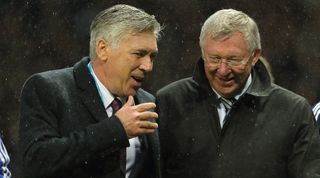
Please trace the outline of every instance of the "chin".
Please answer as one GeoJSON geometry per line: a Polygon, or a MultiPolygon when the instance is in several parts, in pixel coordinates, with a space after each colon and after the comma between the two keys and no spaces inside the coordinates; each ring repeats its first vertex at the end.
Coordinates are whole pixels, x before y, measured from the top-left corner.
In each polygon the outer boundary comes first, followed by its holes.
{"type": "Polygon", "coordinates": [[[220,95],[226,98],[233,97],[235,96],[237,92],[236,93],[236,89],[232,88],[225,88],[221,90],[219,91],[221,92],[218,92],[220,95]]]}
{"type": "Polygon", "coordinates": [[[137,94],[137,90],[131,89],[130,90],[126,92],[126,96],[135,96],[137,94]]]}

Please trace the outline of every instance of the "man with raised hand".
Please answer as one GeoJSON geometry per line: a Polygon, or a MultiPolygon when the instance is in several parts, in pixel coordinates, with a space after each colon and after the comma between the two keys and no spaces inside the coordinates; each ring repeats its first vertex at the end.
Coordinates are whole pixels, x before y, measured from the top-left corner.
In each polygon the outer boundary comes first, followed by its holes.
{"type": "Polygon", "coordinates": [[[161,27],[155,18],[144,11],[128,5],[116,5],[112,7],[102,11],[93,19],[90,30],[90,57],[84,57],[72,67],[35,74],[28,79],[24,86],[21,97],[20,124],[20,152],[22,159],[21,164],[23,177],[32,178],[42,177],[69,178],[150,178],[159,177],[159,153],[157,131],[158,124],[154,121],[158,116],[153,110],[155,106],[153,96],[140,88],[145,77],[153,68],[153,61],[157,53],[157,41],[161,27]]]}

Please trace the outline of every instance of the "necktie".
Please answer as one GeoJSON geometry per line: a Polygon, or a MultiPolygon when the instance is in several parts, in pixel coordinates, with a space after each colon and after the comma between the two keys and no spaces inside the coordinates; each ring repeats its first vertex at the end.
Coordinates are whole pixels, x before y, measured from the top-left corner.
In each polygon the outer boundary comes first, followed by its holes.
{"type": "Polygon", "coordinates": [[[121,101],[117,98],[115,98],[110,105],[111,105],[113,112],[114,115],[122,106],[122,105],[121,101]]]}
{"type": "Polygon", "coordinates": [[[226,117],[228,114],[233,104],[236,100],[234,99],[228,99],[221,97],[220,100],[221,103],[223,108],[224,108],[224,112],[225,111],[222,117],[221,119],[220,117],[220,122],[222,128],[223,126],[226,121],[226,117]]]}
{"type": "MultiPolygon", "coordinates": [[[[125,176],[126,172],[126,148],[121,148],[120,151],[120,170],[123,177],[125,176]]],[[[111,105],[113,112],[114,115],[122,106],[122,104],[120,100],[116,98],[112,101],[111,105]]]]}
{"type": "Polygon", "coordinates": [[[223,105],[225,109],[226,115],[228,113],[232,106],[235,101],[235,99],[228,99],[221,97],[220,100],[223,105]]]}

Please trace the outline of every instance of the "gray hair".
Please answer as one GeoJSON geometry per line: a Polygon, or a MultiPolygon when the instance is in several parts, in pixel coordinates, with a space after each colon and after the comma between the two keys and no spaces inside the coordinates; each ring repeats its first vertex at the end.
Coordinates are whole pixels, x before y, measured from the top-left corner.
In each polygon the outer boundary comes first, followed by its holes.
{"type": "Polygon", "coordinates": [[[90,56],[91,60],[94,60],[96,56],[96,44],[100,39],[104,39],[110,43],[112,47],[117,47],[122,37],[127,34],[141,33],[146,32],[154,33],[156,38],[158,39],[160,35],[159,34],[162,29],[159,23],[154,16],[149,14],[142,10],[128,5],[120,4],[111,7],[102,11],[98,14],[96,16],[93,20],[90,27],[90,56]]]}
{"type": "Polygon", "coordinates": [[[206,38],[209,34],[212,39],[217,39],[217,40],[226,38],[231,36],[233,33],[238,32],[242,33],[246,42],[249,52],[250,52],[256,49],[261,49],[261,44],[259,31],[256,22],[246,14],[240,11],[232,9],[224,9],[218,11],[212,15],[207,19],[202,27],[199,39],[201,50],[205,46],[206,38]]]}

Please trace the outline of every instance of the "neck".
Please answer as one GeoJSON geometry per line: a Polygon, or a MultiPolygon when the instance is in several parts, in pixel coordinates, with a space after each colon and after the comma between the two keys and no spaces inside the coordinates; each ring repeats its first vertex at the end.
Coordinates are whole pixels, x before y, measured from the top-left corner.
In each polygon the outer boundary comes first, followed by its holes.
{"type": "Polygon", "coordinates": [[[99,60],[100,59],[96,59],[92,61],[91,62],[92,68],[94,73],[100,82],[101,82],[109,91],[108,86],[106,82],[106,78],[103,67],[104,65],[103,61],[99,60]]]}

